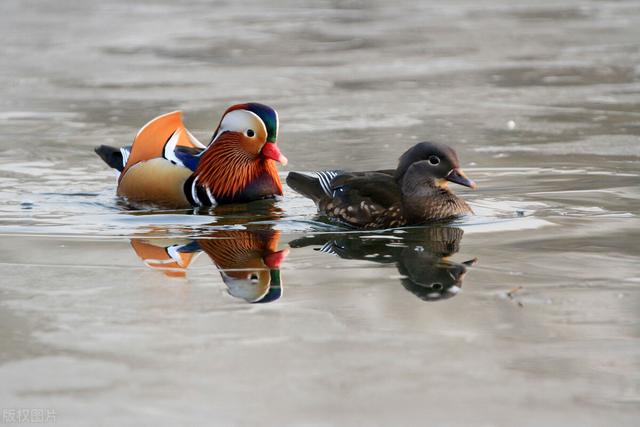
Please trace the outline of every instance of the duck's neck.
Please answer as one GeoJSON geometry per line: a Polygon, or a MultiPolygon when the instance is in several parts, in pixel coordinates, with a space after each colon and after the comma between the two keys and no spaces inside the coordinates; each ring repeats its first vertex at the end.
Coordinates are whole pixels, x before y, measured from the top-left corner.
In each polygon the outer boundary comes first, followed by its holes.
{"type": "Polygon", "coordinates": [[[415,223],[451,219],[469,213],[473,212],[466,202],[450,191],[447,185],[447,181],[437,179],[430,177],[422,177],[418,180],[414,179],[404,179],[401,184],[403,209],[408,220],[415,223]]]}
{"type": "Polygon", "coordinates": [[[240,148],[238,142],[231,139],[215,142],[204,152],[194,173],[198,185],[209,189],[216,199],[232,199],[241,194],[246,188],[260,177],[265,176],[270,177],[278,191],[282,194],[282,187],[274,161],[260,157],[253,157],[240,148]]]}

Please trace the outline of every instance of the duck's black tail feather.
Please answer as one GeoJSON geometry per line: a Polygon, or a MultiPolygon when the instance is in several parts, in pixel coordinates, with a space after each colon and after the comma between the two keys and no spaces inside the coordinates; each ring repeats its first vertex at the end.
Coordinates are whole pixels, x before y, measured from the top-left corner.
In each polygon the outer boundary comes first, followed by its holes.
{"type": "Polygon", "coordinates": [[[124,167],[123,155],[120,148],[116,148],[111,146],[103,145],[98,146],[100,147],[96,147],[94,151],[102,158],[104,162],[112,168],[122,171],[124,167]]]}
{"type": "Polygon", "coordinates": [[[296,172],[290,172],[286,178],[286,182],[292,189],[306,197],[311,198],[314,202],[318,202],[325,194],[323,189],[317,176],[313,175],[296,172]]]}

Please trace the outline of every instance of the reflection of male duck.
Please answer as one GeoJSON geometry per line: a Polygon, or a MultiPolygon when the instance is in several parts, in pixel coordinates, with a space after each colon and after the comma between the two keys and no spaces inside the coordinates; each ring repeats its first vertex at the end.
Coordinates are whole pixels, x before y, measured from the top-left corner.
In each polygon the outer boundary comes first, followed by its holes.
{"type": "Polygon", "coordinates": [[[137,254],[149,267],[163,271],[166,275],[184,277],[189,266],[201,252],[207,253],[217,267],[231,295],[249,302],[268,302],[278,299],[282,293],[282,288],[279,265],[288,253],[287,249],[277,251],[280,232],[272,230],[222,230],[198,240],[174,241],[135,239],[131,241],[132,246],[137,254]]]}
{"type": "Polygon", "coordinates": [[[463,279],[468,267],[475,263],[475,259],[460,263],[449,260],[448,257],[458,252],[463,232],[460,228],[445,227],[411,230],[405,236],[391,235],[383,237],[376,235],[355,233],[341,234],[327,234],[302,238],[290,242],[291,248],[318,245],[318,251],[334,254],[345,259],[365,260],[380,263],[394,263],[402,276],[401,283],[409,291],[423,300],[432,301],[449,298],[457,294],[461,289],[463,279]]]}
{"type": "Polygon", "coordinates": [[[223,231],[216,234],[215,238],[200,240],[196,242],[209,256],[219,269],[223,280],[227,286],[231,295],[244,299],[249,302],[269,302],[279,298],[282,293],[281,280],[279,266],[288,253],[288,249],[277,250],[280,232],[271,230],[255,231],[241,230],[243,231],[223,231]]]}

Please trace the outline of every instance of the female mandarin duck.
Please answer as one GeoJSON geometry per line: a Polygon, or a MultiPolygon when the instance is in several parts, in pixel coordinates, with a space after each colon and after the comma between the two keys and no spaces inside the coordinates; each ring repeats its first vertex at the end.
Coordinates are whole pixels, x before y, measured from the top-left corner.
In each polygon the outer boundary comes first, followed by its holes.
{"type": "Polygon", "coordinates": [[[422,142],[409,149],[400,157],[397,169],[364,172],[322,171],[312,176],[295,172],[288,173],[287,183],[292,189],[313,200],[318,206],[320,212],[331,219],[356,228],[375,229],[397,227],[451,219],[473,212],[467,203],[448,189],[448,183],[452,182],[475,189],[477,185],[462,172],[456,152],[446,145],[427,142],[422,142]]]}
{"type": "Polygon", "coordinates": [[[276,160],[284,165],[288,162],[276,145],[278,118],[276,111],[270,107],[259,103],[247,103],[232,106],[225,111],[208,147],[200,143],[184,126],[181,112],[172,112],[153,119],[138,132],[131,147],[116,148],[102,145],[95,150],[108,165],[120,171],[117,194],[134,203],[151,203],[173,208],[198,207],[209,207],[227,203],[242,203],[282,195],[282,187],[275,164],[276,160]]]}

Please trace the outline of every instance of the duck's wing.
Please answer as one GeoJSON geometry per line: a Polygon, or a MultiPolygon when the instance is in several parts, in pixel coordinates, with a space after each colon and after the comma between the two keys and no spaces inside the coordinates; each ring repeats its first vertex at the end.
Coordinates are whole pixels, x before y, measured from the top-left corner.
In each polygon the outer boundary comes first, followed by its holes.
{"type": "Polygon", "coordinates": [[[400,189],[393,177],[388,171],[374,171],[368,172],[344,173],[336,176],[331,181],[329,189],[319,203],[320,210],[331,218],[355,227],[364,228],[384,228],[402,225],[401,206],[401,194],[400,189]]]}
{"type": "Polygon", "coordinates": [[[179,110],[155,118],[149,122],[139,131],[134,140],[128,155],[123,154],[123,161],[126,156],[126,161],[122,171],[121,177],[125,175],[128,169],[137,163],[157,158],[163,158],[172,163],[183,165],[183,162],[176,153],[176,149],[180,147],[202,149],[207,148],[195,138],[185,127],[182,118],[182,114],[179,110]]]}

